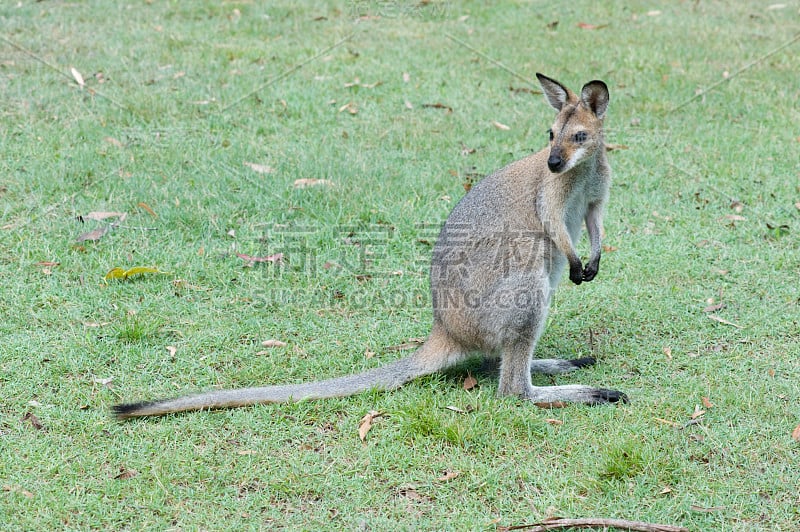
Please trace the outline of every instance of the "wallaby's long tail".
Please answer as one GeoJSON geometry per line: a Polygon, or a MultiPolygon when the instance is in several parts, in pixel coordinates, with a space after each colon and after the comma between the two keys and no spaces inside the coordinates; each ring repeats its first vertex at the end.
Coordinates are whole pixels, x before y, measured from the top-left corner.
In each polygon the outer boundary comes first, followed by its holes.
{"type": "Polygon", "coordinates": [[[282,385],[214,391],[170,399],[116,405],[111,409],[118,419],[146,416],[156,416],[176,412],[240,407],[254,404],[287,402],[348,396],[372,389],[385,390],[392,390],[415,378],[438,371],[448,358],[445,353],[442,357],[430,356],[431,342],[426,342],[418,351],[408,357],[362,373],[302,384],[282,385]]]}

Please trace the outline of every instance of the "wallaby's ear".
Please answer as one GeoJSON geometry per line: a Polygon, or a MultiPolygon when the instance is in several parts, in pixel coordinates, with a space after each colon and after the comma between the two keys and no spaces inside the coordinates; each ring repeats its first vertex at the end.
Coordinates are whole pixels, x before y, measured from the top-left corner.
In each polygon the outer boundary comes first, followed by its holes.
{"type": "Polygon", "coordinates": [[[570,100],[570,91],[560,83],[540,73],[536,73],[536,76],[543,90],[546,99],[551,106],[557,110],[560,111],[565,103],[570,100]]]}
{"type": "Polygon", "coordinates": [[[609,94],[608,89],[605,83],[599,80],[593,80],[584,85],[581,92],[581,101],[590,108],[599,119],[603,119],[609,102],[609,94]]]}

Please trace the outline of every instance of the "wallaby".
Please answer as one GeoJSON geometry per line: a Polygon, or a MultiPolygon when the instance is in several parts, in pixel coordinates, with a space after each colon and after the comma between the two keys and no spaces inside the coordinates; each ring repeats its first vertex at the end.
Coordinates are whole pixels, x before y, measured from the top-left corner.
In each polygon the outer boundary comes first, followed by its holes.
{"type": "Polygon", "coordinates": [[[113,410],[119,419],[184,411],[237,407],[248,405],[347,396],[372,389],[392,390],[415,378],[442,370],[477,352],[500,360],[499,395],[516,396],[537,403],[571,402],[589,404],[628,402],[623,392],[580,385],[532,386],[531,371],[559,375],[596,362],[592,357],[570,360],[532,358],[546,319],[551,300],[566,264],[573,283],[589,282],[597,275],[601,253],[602,215],[610,184],[610,169],[606,156],[602,125],[609,101],[607,85],[598,79],[585,84],[578,96],[559,82],[536,73],[547,101],[559,112],[549,131],[549,147],[494,172],[473,187],[457,204],[445,222],[434,248],[430,275],[433,309],[433,327],[426,341],[410,356],[362,373],[309,383],[215,391],[166,400],[116,405],[113,410]],[[590,244],[590,257],[584,268],[575,248],[585,220],[590,244]]]}

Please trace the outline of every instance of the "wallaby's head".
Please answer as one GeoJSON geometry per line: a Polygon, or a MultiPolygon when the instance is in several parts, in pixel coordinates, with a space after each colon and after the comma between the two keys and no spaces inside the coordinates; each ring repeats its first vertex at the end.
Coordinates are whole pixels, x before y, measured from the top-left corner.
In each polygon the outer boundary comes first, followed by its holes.
{"type": "Polygon", "coordinates": [[[538,73],[536,74],[549,104],[559,112],[549,132],[550,142],[550,152],[547,164],[552,173],[562,173],[575,167],[594,155],[597,150],[604,149],[602,126],[609,99],[608,89],[605,83],[599,80],[591,81],[584,85],[579,97],[557,81],[538,73]]]}

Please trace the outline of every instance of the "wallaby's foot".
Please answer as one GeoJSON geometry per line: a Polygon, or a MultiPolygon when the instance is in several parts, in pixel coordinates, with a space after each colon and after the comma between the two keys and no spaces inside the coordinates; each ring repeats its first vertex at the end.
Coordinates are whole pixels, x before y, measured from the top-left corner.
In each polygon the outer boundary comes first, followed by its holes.
{"type": "Polygon", "coordinates": [[[627,404],[629,401],[627,395],[619,391],[580,385],[564,385],[560,386],[540,387],[532,387],[523,397],[535,403],[554,403],[567,402],[584,404],[589,405],[597,405],[613,403],[622,403],[627,404]]]}
{"type": "Polygon", "coordinates": [[[582,279],[585,283],[593,280],[597,274],[599,269],[598,264],[590,263],[583,269],[582,275],[582,279]]]}
{"type": "Polygon", "coordinates": [[[571,372],[584,367],[590,366],[596,363],[596,359],[592,357],[585,357],[581,358],[568,360],[560,359],[536,359],[531,362],[531,372],[549,375],[557,375],[571,372]]]}

